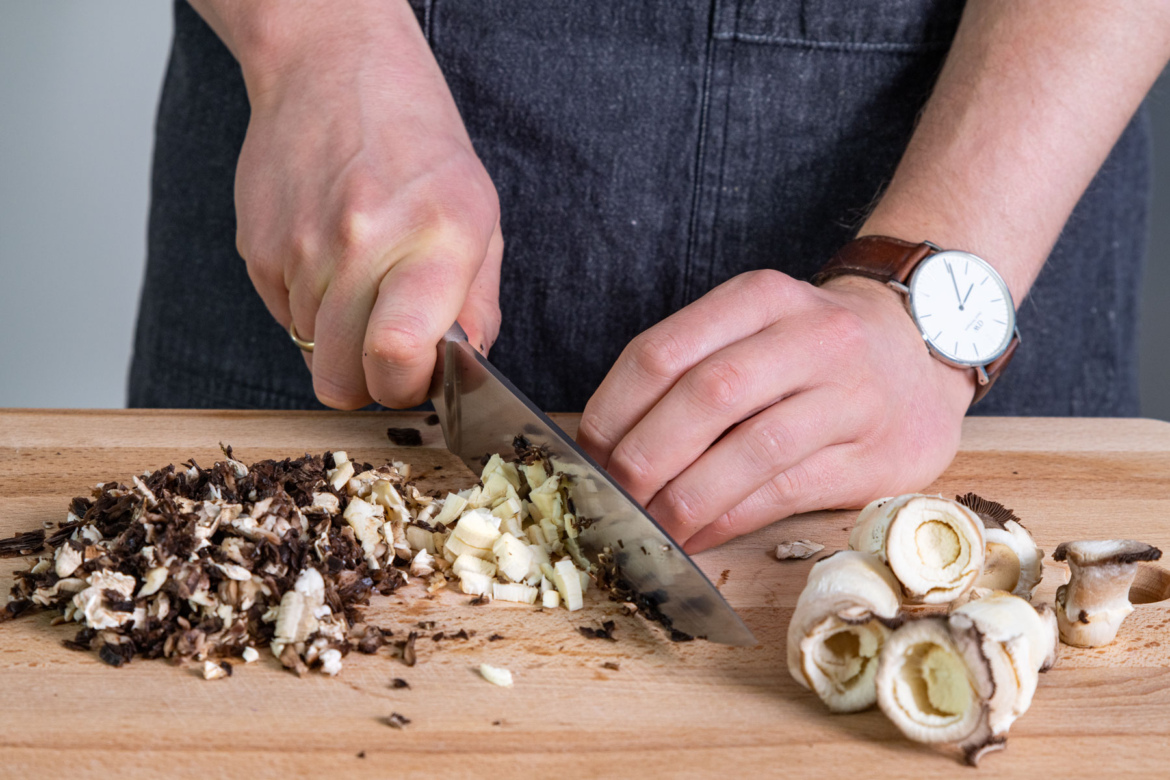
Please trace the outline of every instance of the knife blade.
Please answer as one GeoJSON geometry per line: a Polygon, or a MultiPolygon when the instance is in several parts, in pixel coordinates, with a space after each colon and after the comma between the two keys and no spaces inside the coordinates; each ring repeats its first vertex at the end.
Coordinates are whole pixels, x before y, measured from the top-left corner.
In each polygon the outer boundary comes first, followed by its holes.
{"type": "Polygon", "coordinates": [[[573,479],[572,497],[579,517],[594,519],[578,536],[580,547],[593,557],[608,546],[624,578],[643,596],[652,600],[678,631],[728,645],[747,646],[757,644],[755,637],[715,587],[689,557],[629,494],[564,432],[468,343],[466,335],[457,322],[441,341],[435,375],[430,394],[449,450],[478,475],[489,455],[511,456],[515,437],[522,434],[533,445],[546,447],[559,469],[573,479]]]}

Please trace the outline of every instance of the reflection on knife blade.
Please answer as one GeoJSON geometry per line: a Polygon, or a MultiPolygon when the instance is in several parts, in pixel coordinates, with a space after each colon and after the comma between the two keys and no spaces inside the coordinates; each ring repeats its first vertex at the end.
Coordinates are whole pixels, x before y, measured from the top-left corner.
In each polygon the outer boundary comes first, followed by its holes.
{"type": "Polygon", "coordinates": [[[606,576],[625,593],[640,596],[640,607],[669,620],[671,630],[732,645],[755,645],[755,638],[703,573],[642,508],[566,434],[528,400],[480,354],[469,345],[457,325],[445,336],[440,353],[440,367],[431,394],[449,449],[477,472],[486,456],[511,453],[513,441],[520,433],[528,446],[548,455],[556,464],[556,470],[572,482],[573,516],[591,518],[591,522],[579,528],[579,549],[595,562],[611,554],[613,568],[606,576]]]}

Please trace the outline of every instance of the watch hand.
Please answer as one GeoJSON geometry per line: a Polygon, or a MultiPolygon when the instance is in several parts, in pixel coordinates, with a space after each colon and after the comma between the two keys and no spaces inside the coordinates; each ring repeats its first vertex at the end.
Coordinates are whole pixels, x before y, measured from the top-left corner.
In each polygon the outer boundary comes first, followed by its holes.
{"type": "Polygon", "coordinates": [[[966,301],[973,290],[974,284],[972,283],[967,292],[963,297],[961,303],[961,308],[965,305],[966,301]]]}
{"type": "Polygon", "coordinates": [[[954,288],[956,294],[956,298],[959,303],[960,310],[963,310],[963,301],[959,293],[956,280],[953,271],[953,269],[949,263],[946,263],[947,270],[951,277],[954,288]]]}

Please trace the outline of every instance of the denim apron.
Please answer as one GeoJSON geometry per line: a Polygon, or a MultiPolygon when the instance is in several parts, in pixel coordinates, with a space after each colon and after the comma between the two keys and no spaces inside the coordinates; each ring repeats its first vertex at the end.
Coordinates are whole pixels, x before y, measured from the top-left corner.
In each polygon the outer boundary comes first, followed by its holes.
{"type": "MultiPolygon", "coordinates": [[[[853,233],[894,169],[950,46],[962,5],[951,0],[591,0],[418,0],[413,6],[499,195],[506,246],[501,289],[503,325],[490,359],[542,408],[580,411],[629,339],[734,275],[767,266],[806,280],[853,233]]],[[[264,308],[235,249],[234,170],[250,114],[241,76],[233,57],[187,4],[175,4],[175,36],[157,119],[147,270],[141,299],[130,385],[131,406],[318,408],[300,353],[264,308]]],[[[1149,135],[1144,113],[1139,111],[1081,201],[1018,317],[1023,341],[1011,367],[975,413],[1038,415],[1137,415],[1136,320],[1147,213],[1149,135]]]]}

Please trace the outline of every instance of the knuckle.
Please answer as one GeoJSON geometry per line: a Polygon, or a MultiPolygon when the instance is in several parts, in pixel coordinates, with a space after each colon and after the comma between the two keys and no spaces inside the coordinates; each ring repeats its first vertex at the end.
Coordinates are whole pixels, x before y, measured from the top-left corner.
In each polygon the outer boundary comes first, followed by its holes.
{"type": "Polygon", "coordinates": [[[692,534],[702,526],[704,521],[703,510],[704,503],[702,497],[686,489],[672,484],[663,490],[662,505],[673,528],[692,534]]]}
{"type": "Polygon", "coordinates": [[[774,420],[752,426],[747,432],[746,441],[749,456],[757,468],[766,469],[790,458],[795,450],[795,436],[789,426],[774,420]]]}
{"type": "MultiPolygon", "coordinates": [[[[359,208],[347,208],[339,218],[336,228],[336,238],[340,257],[346,259],[365,258],[370,252],[376,239],[377,229],[377,220],[369,209],[359,208]]],[[[311,252],[315,247],[308,246],[311,252]]]]}
{"type": "Polygon", "coordinates": [[[651,378],[663,380],[673,380],[690,366],[691,350],[676,336],[668,330],[650,330],[636,337],[629,345],[630,357],[636,367],[651,378]]]}
{"type": "Polygon", "coordinates": [[[289,233],[289,250],[291,258],[296,261],[302,262],[318,258],[321,253],[321,244],[316,230],[306,226],[300,225],[294,227],[289,233]]]}
{"type": "Polygon", "coordinates": [[[481,198],[456,196],[445,193],[432,193],[414,200],[410,209],[408,219],[408,230],[426,245],[440,247],[459,254],[470,253],[485,247],[498,218],[498,203],[493,199],[485,204],[481,198]]]}
{"type": "Polygon", "coordinates": [[[758,269],[742,274],[741,278],[753,293],[770,296],[786,292],[791,288],[795,280],[782,272],[772,269],[758,269]]]}
{"type": "Polygon", "coordinates": [[[586,406],[579,423],[578,430],[578,438],[590,448],[601,449],[608,443],[610,436],[602,421],[602,417],[586,406]]]}
{"type": "Polygon", "coordinates": [[[791,505],[797,496],[801,495],[804,488],[805,482],[803,469],[797,467],[786,470],[775,476],[766,483],[763,498],[766,505],[770,508],[791,505]]]}
{"type": "Polygon", "coordinates": [[[631,491],[636,493],[653,489],[654,485],[655,473],[653,463],[640,444],[634,443],[627,439],[617,445],[610,459],[609,468],[631,491]]]}
{"type": "Polygon", "coordinates": [[[822,325],[826,340],[833,345],[836,351],[846,354],[852,354],[864,348],[864,344],[866,336],[866,323],[863,317],[854,311],[845,307],[839,306],[830,310],[826,315],[822,325]]]}
{"type": "Polygon", "coordinates": [[[724,360],[709,360],[687,373],[687,380],[692,396],[696,398],[702,406],[714,413],[727,413],[738,409],[744,402],[750,391],[750,380],[741,369],[734,364],[724,360]]]}

